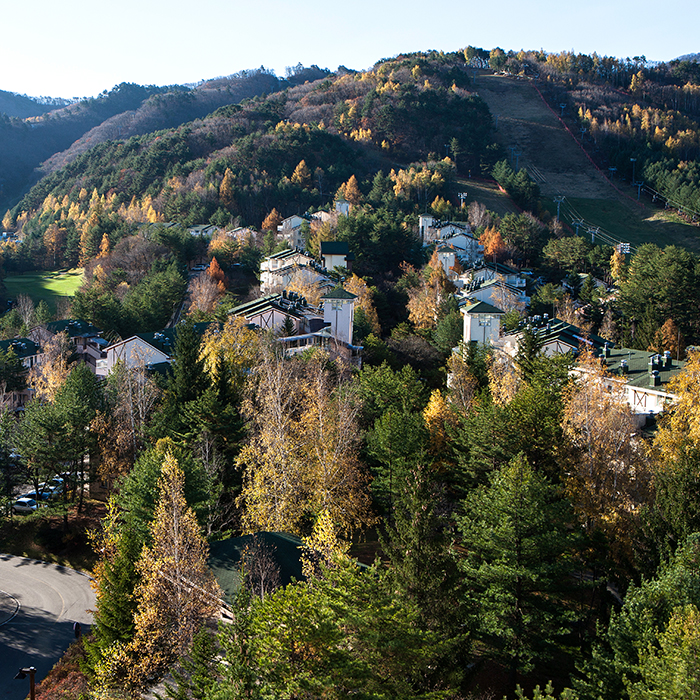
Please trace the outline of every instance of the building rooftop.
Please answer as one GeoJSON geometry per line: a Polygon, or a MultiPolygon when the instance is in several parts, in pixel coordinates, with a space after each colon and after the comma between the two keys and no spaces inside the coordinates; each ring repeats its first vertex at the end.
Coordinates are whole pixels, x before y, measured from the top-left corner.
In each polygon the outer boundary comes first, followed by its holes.
{"type": "Polygon", "coordinates": [[[338,285],[320,298],[325,299],[330,299],[328,300],[337,299],[352,300],[358,297],[344,289],[341,285],[338,285]]]}
{"type": "Polygon", "coordinates": [[[472,300],[467,300],[466,304],[460,308],[460,312],[467,314],[477,314],[500,315],[504,315],[504,311],[484,301],[473,302],[472,300]]]}
{"type": "Polygon", "coordinates": [[[54,334],[66,332],[70,338],[78,337],[91,337],[99,335],[102,331],[91,323],[76,319],[64,319],[66,320],[52,321],[46,325],[47,330],[54,334]]]}
{"type": "Polygon", "coordinates": [[[27,338],[12,338],[14,339],[0,341],[0,348],[4,353],[11,349],[20,359],[36,355],[40,352],[39,346],[31,340],[27,338]]]}
{"type": "Polygon", "coordinates": [[[320,255],[349,255],[349,244],[345,241],[322,241],[320,245],[320,255]]]}
{"type": "Polygon", "coordinates": [[[583,343],[598,351],[603,350],[606,345],[610,348],[615,345],[594,334],[587,333],[578,327],[555,318],[549,319],[546,314],[541,317],[537,316],[531,317],[525,322],[521,322],[521,328],[528,324],[536,332],[538,339],[544,344],[556,342],[567,345],[576,351],[583,343]]]}
{"type": "Polygon", "coordinates": [[[257,315],[271,309],[276,309],[288,315],[299,318],[309,313],[316,313],[315,309],[309,306],[305,298],[293,292],[283,292],[263,296],[259,298],[230,309],[229,314],[236,316],[242,316],[249,317],[257,315]]]}
{"type": "Polygon", "coordinates": [[[656,353],[620,347],[621,348],[608,348],[608,356],[603,358],[607,369],[611,375],[625,380],[625,383],[639,387],[647,387],[651,386],[650,375],[652,371],[658,372],[659,381],[655,388],[662,390],[671,378],[678,374],[685,367],[685,361],[674,360],[669,353],[659,355],[656,353]]]}

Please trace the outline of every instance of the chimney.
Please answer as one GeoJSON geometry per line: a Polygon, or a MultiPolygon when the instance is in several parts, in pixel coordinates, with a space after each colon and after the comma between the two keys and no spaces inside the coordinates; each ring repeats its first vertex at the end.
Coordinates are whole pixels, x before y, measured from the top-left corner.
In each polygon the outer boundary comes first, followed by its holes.
{"type": "Polygon", "coordinates": [[[671,369],[672,367],[672,355],[670,351],[666,350],[665,352],[664,350],[664,361],[663,368],[666,369],[671,369]]]}
{"type": "Polygon", "coordinates": [[[650,376],[650,381],[649,386],[656,387],[660,386],[661,382],[661,379],[658,371],[657,370],[653,370],[650,376]]]}
{"type": "Polygon", "coordinates": [[[628,362],[625,358],[620,361],[620,372],[623,376],[628,374],[628,362]]]}
{"type": "Polygon", "coordinates": [[[610,348],[608,343],[606,342],[605,341],[603,355],[605,358],[609,358],[610,356],[610,348]]]}

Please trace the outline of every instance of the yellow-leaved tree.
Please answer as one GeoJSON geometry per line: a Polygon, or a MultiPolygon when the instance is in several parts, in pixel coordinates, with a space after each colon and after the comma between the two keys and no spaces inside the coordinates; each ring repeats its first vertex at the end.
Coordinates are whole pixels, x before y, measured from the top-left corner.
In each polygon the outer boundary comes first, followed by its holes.
{"type": "Polygon", "coordinates": [[[353,294],[357,297],[355,304],[356,310],[361,308],[373,333],[377,335],[381,335],[381,327],[379,321],[377,312],[373,303],[372,292],[365,280],[353,273],[351,277],[345,281],[344,286],[347,291],[353,294]]]}
{"type": "Polygon", "coordinates": [[[456,429],[459,421],[456,412],[439,389],[434,389],[423,412],[423,418],[430,437],[429,441],[431,454],[437,458],[444,453],[450,429],[456,429]]]}
{"type": "Polygon", "coordinates": [[[244,378],[256,363],[259,350],[259,335],[250,327],[244,317],[230,316],[222,328],[213,325],[209,327],[202,337],[200,353],[204,362],[205,370],[214,384],[220,379],[217,374],[221,369],[222,361],[228,372],[234,391],[241,392],[244,378]]]}
{"type": "Polygon", "coordinates": [[[326,509],[335,523],[345,532],[362,527],[370,521],[370,504],[367,471],[359,461],[358,400],[347,385],[339,386],[332,381],[336,373],[328,369],[328,356],[320,352],[304,362],[286,359],[276,347],[266,346],[261,354],[262,360],[249,376],[245,411],[251,422],[251,438],[237,460],[243,471],[242,503],[244,528],[249,532],[274,529],[301,534],[308,520],[326,509]]]}
{"type": "Polygon", "coordinates": [[[689,447],[696,449],[700,446],[700,351],[690,351],[688,355],[686,364],[682,371],[668,382],[668,392],[675,397],[673,402],[663,414],[653,444],[658,463],[667,465],[675,462],[681,457],[683,450],[689,447]]]}
{"type": "Polygon", "coordinates": [[[43,361],[34,365],[29,371],[28,383],[34,391],[37,399],[53,402],[58,391],[64,384],[73,364],[69,363],[69,359],[73,352],[68,334],[64,332],[56,334],[44,345],[43,361]]]}
{"type": "Polygon", "coordinates": [[[189,650],[193,637],[206,621],[217,617],[221,606],[221,592],[212,572],[207,564],[208,546],[192,510],[187,505],[184,495],[184,474],[172,454],[167,452],[161,470],[159,482],[159,497],[151,530],[152,542],[143,552],[137,564],[141,580],[135,591],[138,607],[134,617],[135,633],[127,648],[127,655],[133,659],[127,671],[127,686],[135,688],[142,687],[164,673],[177,658],[189,650]]]}
{"type": "Polygon", "coordinates": [[[455,288],[453,284],[448,278],[440,261],[436,249],[423,272],[421,284],[408,290],[409,301],[407,305],[410,320],[418,329],[434,329],[437,325],[441,305],[450,293],[454,292],[455,288]]]}
{"type": "Polygon", "coordinates": [[[305,188],[309,187],[311,184],[311,173],[304,159],[298,163],[291,178],[291,182],[305,188]]]}
{"type": "Polygon", "coordinates": [[[612,548],[618,553],[624,549],[629,550],[632,524],[637,506],[644,500],[648,481],[648,475],[643,445],[637,435],[637,427],[631,410],[626,400],[624,383],[610,377],[596,357],[589,351],[583,351],[576,366],[576,380],[569,388],[564,407],[563,429],[574,448],[565,483],[575,508],[581,515],[588,530],[600,529],[608,535],[612,548]]]}

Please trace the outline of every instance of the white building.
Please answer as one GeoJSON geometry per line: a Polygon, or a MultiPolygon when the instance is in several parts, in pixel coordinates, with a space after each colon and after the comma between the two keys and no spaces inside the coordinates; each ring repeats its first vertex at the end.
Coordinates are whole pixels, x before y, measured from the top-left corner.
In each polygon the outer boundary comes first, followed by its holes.
{"type": "Polygon", "coordinates": [[[353,336],[354,311],[356,296],[346,290],[342,286],[338,286],[322,297],[324,321],[330,324],[330,330],[333,338],[346,343],[352,346],[353,336]]]}
{"type": "Polygon", "coordinates": [[[302,233],[302,226],[306,220],[299,215],[294,215],[283,220],[278,227],[278,232],[287,243],[293,248],[303,249],[306,245],[302,233]]]}
{"type": "Polygon", "coordinates": [[[502,310],[485,302],[479,301],[468,303],[460,308],[463,318],[463,340],[465,344],[472,342],[492,345],[496,344],[500,336],[500,327],[501,317],[505,314],[502,310]]]}

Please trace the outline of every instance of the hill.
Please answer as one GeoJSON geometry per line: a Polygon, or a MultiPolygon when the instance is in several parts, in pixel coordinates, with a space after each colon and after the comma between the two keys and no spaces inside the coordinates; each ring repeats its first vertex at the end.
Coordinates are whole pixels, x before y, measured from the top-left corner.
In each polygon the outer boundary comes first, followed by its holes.
{"type": "Polygon", "coordinates": [[[52,172],[70,162],[79,154],[93,146],[110,139],[142,134],[161,129],[173,127],[203,116],[224,105],[235,103],[245,98],[274,91],[280,89],[280,82],[272,73],[262,70],[244,72],[193,88],[178,86],[158,87],[122,83],[94,98],[48,111],[40,111],[24,120],[0,118],[0,210],[9,207],[44,174],[52,172]],[[43,171],[34,172],[44,162],[43,171]]]}
{"type": "MultiPolygon", "coordinates": [[[[345,71],[238,104],[227,104],[206,117],[178,127],[101,143],[76,156],[77,145],[65,166],[49,174],[24,197],[14,214],[22,214],[24,229],[39,237],[53,222],[65,229],[68,240],[85,226],[77,213],[91,201],[90,192],[105,198],[102,217],[115,217],[107,232],[139,222],[159,220],[188,224],[210,221],[224,226],[235,221],[257,227],[273,207],[290,214],[326,204],[352,175],[370,182],[379,170],[389,173],[417,161],[438,160],[447,143],[459,171],[488,172],[497,154],[491,147],[491,119],[485,103],[472,91],[464,54],[412,55],[378,63],[373,70],[360,73],[345,71]]],[[[136,113],[144,129],[154,104],[209,104],[207,98],[232,100],[231,94],[205,84],[201,90],[188,92],[183,96],[155,95],[136,113]]],[[[410,191],[420,198],[435,197],[441,188],[428,182],[410,191]]],[[[163,113],[174,113],[171,105],[163,113]]]]}
{"type": "Polygon", "coordinates": [[[46,98],[38,99],[2,90],[0,90],[0,113],[12,118],[17,118],[21,119],[38,116],[65,105],[70,102],[61,98],[46,98]]]}

